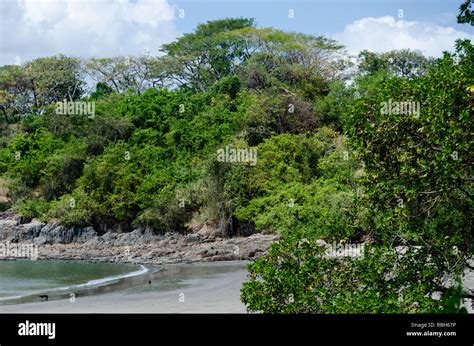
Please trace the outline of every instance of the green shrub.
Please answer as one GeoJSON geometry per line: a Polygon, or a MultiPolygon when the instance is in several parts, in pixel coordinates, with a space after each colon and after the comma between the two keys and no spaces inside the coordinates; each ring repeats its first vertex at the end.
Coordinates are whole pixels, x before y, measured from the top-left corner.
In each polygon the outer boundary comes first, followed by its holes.
{"type": "Polygon", "coordinates": [[[20,214],[24,220],[31,220],[35,218],[39,218],[43,221],[45,220],[42,218],[48,211],[50,207],[49,202],[42,198],[22,198],[16,202],[13,208],[13,212],[20,214]]]}
{"type": "Polygon", "coordinates": [[[81,189],[76,189],[71,194],[62,196],[59,200],[52,202],[50,209],[45,217],[51,222],[60,224],[67,227],[84,227],[94,225],[101,216],[101,207],[81,189]]]}
{"type": "Polygon", "coordinates": [[[433,255],[427,247],[409,249],[402,253],[389,246],[367,245],[363,248],[363,257],[328,257],[324,249],[315,242],[316,238],[296,232],[290,232],[280,241],[272,246],[269,254],[249,265],[250,281],[244,283],[242,290],[242,300],[249,311],[271,313],[411,313],[442,311],[462,312],[461,308],[452,301],[457,295],[459,303],[459,283],[446,292],[442,299],[436,299],[434,294],[440,291],[437,279],[447,268],[440,262],[433,262],[429,260],[433,255]]]}

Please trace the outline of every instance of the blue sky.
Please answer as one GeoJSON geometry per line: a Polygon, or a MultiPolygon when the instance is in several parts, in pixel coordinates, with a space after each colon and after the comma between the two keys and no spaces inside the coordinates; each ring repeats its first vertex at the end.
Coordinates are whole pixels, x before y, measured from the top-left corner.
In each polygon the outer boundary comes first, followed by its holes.
{"type": "Polygon", "coordinates": [[[183,32],[190,32],[199,22],[227,17],[250,17],[256,19],[258,26],[267,27],[273,27],[284,30],[302,32],[310,34],[332,34],[343,31],[345,26],[361,18],[391,16],[398,18],[399,10],[403,10],[403,19],[409,21],[419,21],[441,25],[448,25],[460,30],[469,31],[469,26],[455,23],[460,1],[448,0],[291,0],[180,0],[169,2],[173,5],[185,9],[185,20],[176,21],[178,28],[183,32]],[[288,18],[288,9],[294,9],[294,19],[288,18]]]}
{"type": "Polygon", "coordinates": [[[63,0],[0,0],[0,65],[24,62],[40,56],[47,56],[61,53],[78,57],[129,55],[141,54],[146,49],[152,54],[157,54],[161,44],[168,43],[185,33],[193,31],[197,24],[216,19],[234,17],[255,17],[258,27],[272,27],[287,31],[294,31],[317,35],[326,35],[344,44],[350,54],[357,54],[360,50],[385,51],[396,49],[416,49],[429,56],[440,56],[444,50],[452,50],[455,40],[459,38],[474,39],[473,26],[456,24],[456,17],[461,0],[264,0],[63,0]],[[294,10],[294,18],[289,17],[289,10],[294,10]],[[184,17],[180,18],[180,10],[184,10],[184,17]]]}

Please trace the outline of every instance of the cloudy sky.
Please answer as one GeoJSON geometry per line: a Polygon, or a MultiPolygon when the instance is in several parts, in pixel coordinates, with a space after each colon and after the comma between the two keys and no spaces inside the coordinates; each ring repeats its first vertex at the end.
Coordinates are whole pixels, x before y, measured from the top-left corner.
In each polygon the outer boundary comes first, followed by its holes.
{"type": "Polygon", "coordinates": [[[0,65],[22,62],[38,57],[61,53],[81,57],[139,54],[146,49],[157,55],[160,44],[172,41],[183,33],[192,31],[198,23],[220,18],[233,17],[251,17],[256,19],[258,26],[329,36],[344,44],[349,52],[354,54],[361,50],[383,51],[406,48],[419,50],[429,56],[438,56],[445,50],[452,50],[456,38],[474,39],[474,31],[471,26],[456,24],[456,17],[461,0],[224,0],[0,0],[0,65]]]}

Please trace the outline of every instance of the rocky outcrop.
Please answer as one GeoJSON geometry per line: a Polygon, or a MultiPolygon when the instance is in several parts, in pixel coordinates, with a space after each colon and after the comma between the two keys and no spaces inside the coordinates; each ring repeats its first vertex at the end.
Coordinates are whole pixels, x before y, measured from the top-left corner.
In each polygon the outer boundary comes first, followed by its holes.
{"type": "Polygon", "coordinates": [[[147,230],[139,229],[129,233],[120,233],[108,232],[99,236],[92,227],[82,228],[68,228],[61,226],[44,224],[36,220],[26,223],[21,223],[19,218],[12,214],[4,213],[0,215],[0,242],[34,244],[38,247],[38,259],[67,259],[101,261],[128,262],[155,264],[204,261],[245,260],[257,258],[266,253],[272,242],[277,239],[277,235],[267,234],[254,234],[248,237],[221,238],[217,237],[213,233],[200,231],[185,235],[174,233],[169,233],[162,235],[156,235],[147,230]]]}
{"type": "Polygon", "coordinates": [[[96,237],[97,234],[92,227],[82,228],[67,228],[63,226],[46,225],[36,220],[21,225],[19,218],[9,218],[7,219],[0,220],[0,240],[14,243],[18,243],[24,241],[31,241],[36,244],[40,245],[49,244],[60,244],[81,243],[88,241],[96,237]]]}

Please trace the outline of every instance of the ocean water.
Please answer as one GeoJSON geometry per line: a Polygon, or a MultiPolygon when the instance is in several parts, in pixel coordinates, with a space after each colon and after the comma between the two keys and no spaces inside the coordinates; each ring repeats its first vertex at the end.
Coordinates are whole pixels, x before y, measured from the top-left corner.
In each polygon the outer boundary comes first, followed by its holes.
{"type": "Polygon", "coordinates": [[[43,292],[60,293],[61,291],[72,290],[79,291],[88,287],[104,285],[117,281],[123,278],[138,275],[145,273],[147,269],[138,265],[130,264],[104,263],[91,263],[85,262],[36,260],[38,261],[24,260],[0,260],[0,302],[14,298],[29,296],[39,294],[43,292]]]}
{"type": "Polygon", "coordinates": [[[132,264],[75,262],[71,261],[41,260],[36,261],[24,260],[0,261],[0,314],[4,305],[38,302],[42,301],[41,295],[47,294],[50,300],[60,300],[91,295],[97,295],[119,291],[124,294],[130,294],[173,290],[186,287],[191,284],[198,285],[204,280],[220,274],[242,270],[246,265],[246,261],[238,262],[189,263],[159,266],[132,264]]]}

